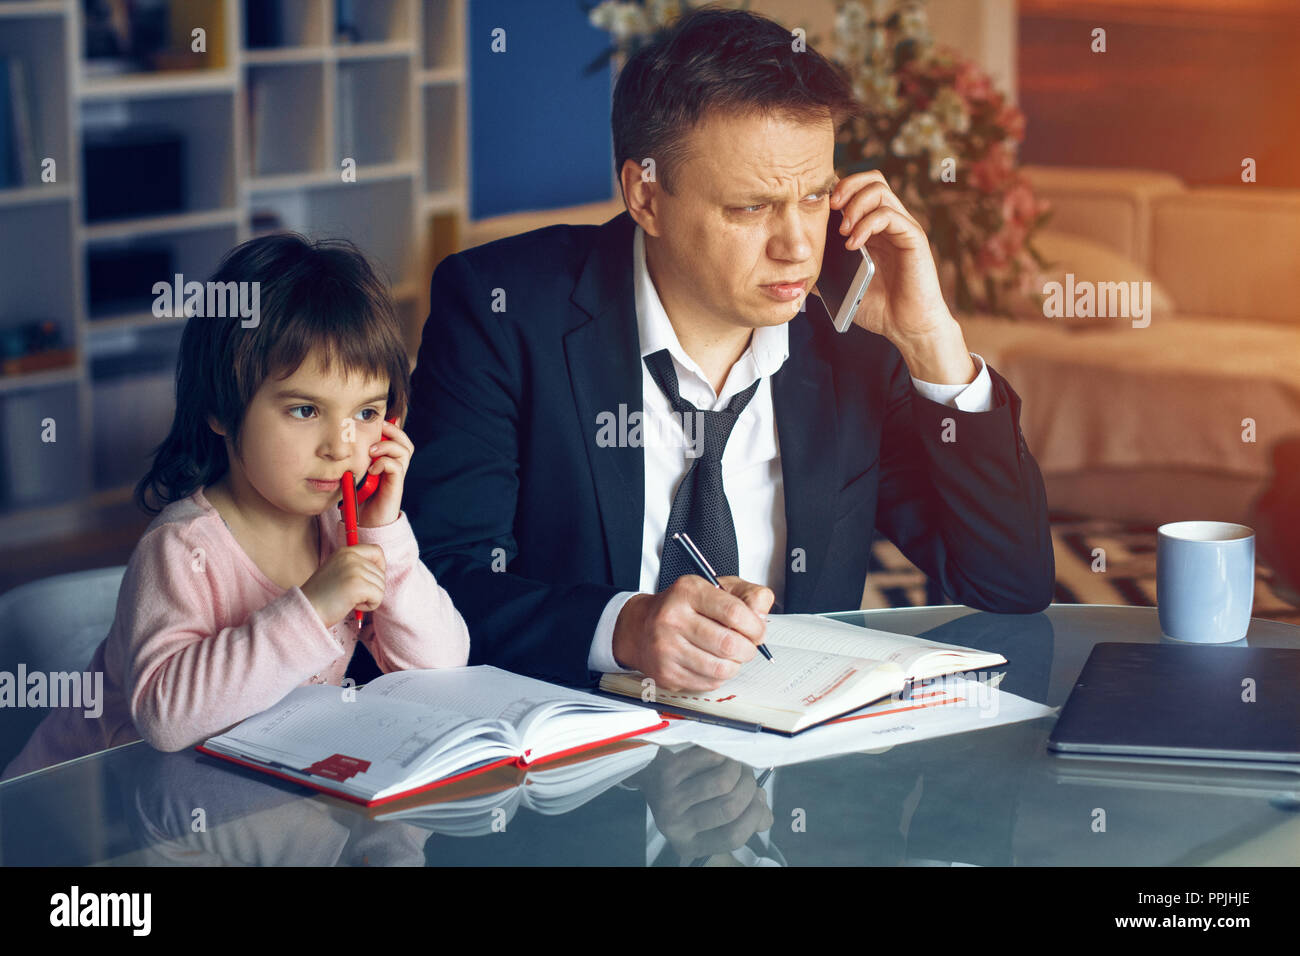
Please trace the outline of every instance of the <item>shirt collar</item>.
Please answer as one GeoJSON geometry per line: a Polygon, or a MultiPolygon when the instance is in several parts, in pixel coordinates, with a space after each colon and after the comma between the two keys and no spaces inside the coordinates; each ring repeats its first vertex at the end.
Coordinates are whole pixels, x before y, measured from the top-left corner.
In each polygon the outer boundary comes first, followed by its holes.
{"type": "MultiPolygon", "coordinates": [[[[646,266],[644,232],[638,224],[635,231],[633,255],[635,304],[642,358],[666,348],[680,367],[697,379],[699,384],[712,394],[712,388],[700,367],[683,349],[668,317],[646,266]]],[[[788,357],[788,323],[755,328],[749,347],[733,367],[717,399],[720,403],[750,386],[756,379],[774,375],[788,357]]]]}

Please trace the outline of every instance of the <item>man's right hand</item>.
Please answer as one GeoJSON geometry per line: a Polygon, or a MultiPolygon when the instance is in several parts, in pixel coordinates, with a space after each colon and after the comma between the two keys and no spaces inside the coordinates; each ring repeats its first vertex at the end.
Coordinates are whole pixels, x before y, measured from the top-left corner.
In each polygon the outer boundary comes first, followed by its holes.
{"type": "Polygon", "coordinates": [[[682,575],[665,592],[630,597],[618,615],[613,634],[613,657],[622,666],[640,671],[668,691],[712,691],[737,674],[744,663],[752,659],[765,634],[764,617],[773,605],[774,594],[770,589],[730,575],[718,578],[724,590],[717,589],[699,575],[682,575]]]}
{"type": "Polygon", "coordinates": [[[684,862],[700,857],[723,854],[731,864],[730,853],[745,844],[754,833],[771,829],[773,819],[765,791],[758,785],[752,768],[700,747],[690,747],[676,754],[662,747],[653,761],[630,781],[642,791],[657,827],[684,862]]]}

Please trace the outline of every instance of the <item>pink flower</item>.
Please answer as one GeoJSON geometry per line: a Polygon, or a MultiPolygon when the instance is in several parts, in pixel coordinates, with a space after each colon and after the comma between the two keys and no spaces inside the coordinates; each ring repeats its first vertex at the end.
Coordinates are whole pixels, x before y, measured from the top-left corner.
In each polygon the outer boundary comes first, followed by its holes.
{"type": "Polygon", "coordinates": [[[985,156],[972,164],[969,171],[971,184],[978,190],[987,193],[994,193],[1000,190],[1010,177],[1014,170],[1014,160],[1010,152],[1000,145],[995,145],[985,156]]]}
{"type": "Polygon", "coordinates": [[[985,73],[968,60],[961,63],[956,73],[954,84],[957,92],[972,103],[989,100],[995,95],[990,79],[985,73]]]}
{"type": "Polygon", "coordinates": [[[955,95],[956,99],[962,103],[968,115],[975,115],[977,105],[973,102],[961,92],[955,84],[949,84],[949,87],[955,95]]]}
{"type": "Polygon", "coordinates": [[[1030,296],[1041,289],[1042,281],[1039,268],[1027,251],[1022,251],[1017,257],[1018,276],[1014,288],[1016,293],[1023,296],[1030,296]]]}
{"type": "Polygon", "coordinates": [[[981,246],[977,252],[976,259],[976,267],[980,273],[985,274],[993,272],[1000,268],[1006,262],[1004,247],[997,236],[990,236],[981,246]]]}
{"type": "Polygon", "coordinates": [[[1025,230],[1009,222],[1001,231],[985,240],[977,252],[976,263],[979,270],[986,273],[1000,271],[1006,268],[1021,250],[1025,236],[1025,230]]]}
{"type": "Polygon", "coordinates": [[[917,104],[919,109],[924,109],[928,104],[930,98],[926,92],[928,84],[924,82],[925,76],[913,66],[909,64],[898,71],[899,91],[903,97],[917,104]]]}
{"type": "Polygon", "coordinates": [[[1038,212],[1037,203],[1031,187],[1023,176],[1017,176],[1015,181],[1002,198],[1002,214],[1004,222],[1028,225],[1032,223],[1038,212]]]}
{"type": "Polygon", "coordinates": [[[1005,104],[995,117],[995,123],[1005,131],[1008,137],[1018,142],[1023,141],[1025,130],[1025,117],[1022,111],[1013,105],[1005,104]]]}

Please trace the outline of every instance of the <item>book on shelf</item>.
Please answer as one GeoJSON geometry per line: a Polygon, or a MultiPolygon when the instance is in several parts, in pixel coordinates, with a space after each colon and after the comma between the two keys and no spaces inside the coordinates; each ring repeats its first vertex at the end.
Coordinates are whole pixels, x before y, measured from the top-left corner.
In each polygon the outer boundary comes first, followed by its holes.
{"type": "Polygon", "coordinates": [[[655,711],[484,666],[387,673],[358,691],[325,684],[298,687],[273,707],[206,741],[199,751],[372,807],[508,765],[528,767],[657,730],[667,724],[655,711]]]}
{"type": "Polygon", "coordinates": [[[18,185],[14,170],[15,162],[15,154],[11,98],[11,84],[8,58],[0,57],[0,188],[8,188],[18,185]]]}
{"type": "Polygon", "coordinates": [[[245,48],[250,49],[277,48],[285,45],[282,0],[244,0],[243,20],[245,29],[245,48]]]}
{"type": "Polygon", "coordinates": [[[32,110],[29,97],[30,91],[26,67],[21,59],[12,56],[0,57],[0,189],[34,185],[39,181],[39,163],[32,123],[32,110]]]}
{"type": "Polygon", "coordinates": [[[263,141],[263,129],[265,118],[265,93],[261,88],[262,83],[255,71],[250,71],[247,75],[245,86],[245,101],[247,113],[247,137],[248,159],[247,175],[251,178],[259,176],[259,150],[263,141]]]}
{"type": "MultiPolygon", "coordinates": [[[[655,688],[655,701],[666,710],[706,715],[792,735],[902,691],[908,683],[1007,663],[1005,656],[854,625],[815,615],[779,614],[767,618],[766,643],[774,658],[771,662],[756,654],[736,676],[712,692],[678,693],[655,688]]],[[[640,673],[604,674],[599,687],[609,694],[641,698],[648,680],[640,673]]]]}

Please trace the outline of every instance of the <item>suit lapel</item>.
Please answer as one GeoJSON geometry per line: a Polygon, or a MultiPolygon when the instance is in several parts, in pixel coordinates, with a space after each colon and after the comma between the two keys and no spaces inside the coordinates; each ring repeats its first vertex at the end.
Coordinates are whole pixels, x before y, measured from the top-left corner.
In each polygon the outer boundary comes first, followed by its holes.
{"type": "Polygon", "coordinates": [[[839,455],[834,387],[830,363],[816,353],[808,312],[819,315],[823,307],[811,303],[789,323],[789,356],[772,379],[773,398],[782,468],[786,520],[785,591],[783,607],[786,612],[823,610],[812,605],[818,581],[827,576],[823,564],[831,530],[839,455]],[[803,549],[804,571],[793,571],[792,551],[803,549]]]}
{"type": "Polygon", "coordinates": [[[601,226],[570,300],[588,317],[565,335],[564,344],[567,366],[592,475],[613,585],[634,591],[639,588],[641,548],[644,516],[644,448],[622,443],[634,412],[638,420],[643,413],[640,351],[633,285],[632,247],[635,225],[626,211],[601,226]],[[603,446],[597,440],[602,437],[601,422],[612,415],[619,445],[603,446]]]}
{"type": "MultiPolygon", "coordinates": [[[[602,226],[570,299],[587,317],[565,335],[564,346],[570,379],[590,467],[610,565],[611,580],[618,588],[638,589],[644,514],[644,451],[640,445],[602,447],[598,442],[600,415],[612,415],[621,437],[624,420],[643,413],[641,362],[633,286],[632,247],[635,225],[626,211],[602,226]]],[[[835,401],[831,365],[816,353],[809,316],[803,312],[790,322],[789,357],[771,380],[782,466],[787,530],[785,609],[810,611],[831,530],[837,473],[835,401]],[[803,572],[791,572],[790,550],[801,548],[806,561],[803,572]]]]}

